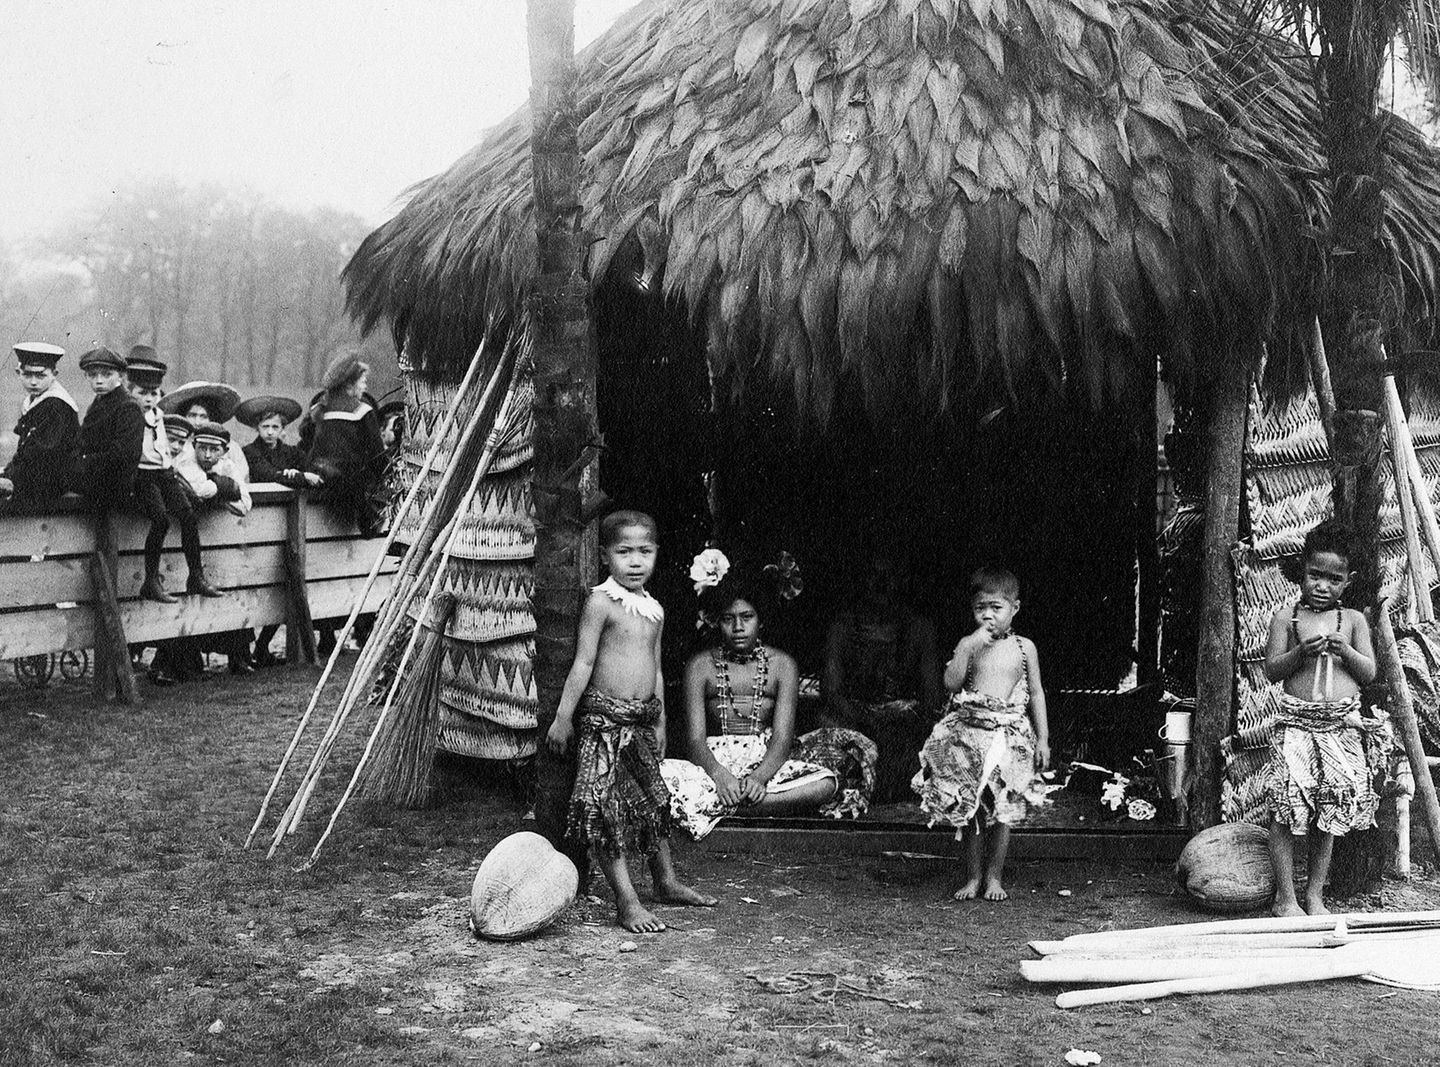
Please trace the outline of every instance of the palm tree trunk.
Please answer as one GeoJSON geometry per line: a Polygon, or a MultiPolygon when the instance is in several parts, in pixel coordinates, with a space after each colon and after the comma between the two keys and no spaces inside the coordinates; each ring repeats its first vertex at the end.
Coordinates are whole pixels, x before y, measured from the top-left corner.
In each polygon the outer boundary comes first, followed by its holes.
{"type": "Polygon", "coordinates": [[[573,760],[550,755],[542,742],[554,718],[574,652],[586,571],[580,489],[573,468],[595,436],[595,370],[586,286],[582,272],[584,245],[580,230],[578,126],[574,53],[574,0],[527,0],[527,27],[532,77],[531,102],[532,125],[531,156],[537,238],[537,271],[527,298],[534,343],[534,410],[532,490],[536,524],[533,605],[536,622],[535,678],[538,692],[541,750],[537,758],[537,828],[575,860],[585,885],[586,859],[583,847],[564,846],[565,819],[574,778],[573,760]]]}
{"type": "MultiPolygon", "coordinates": [[[[1357,575],[1349,597],[1355,607],[1372,608],[1378,597],[1382,442],[1382,345],[1386,331],[1399,321],[1404,296],[1383,236],[1386,201],[1382,143],[1386,126],[1378,108],[1382,66],[1399,27],[1400,4],[1367,0],[1321,0],[1315,5],[1323,40],[1318,66],[1323,135],[1329,163],[1332,207],[1327,266],[1329,275],[1323,321],[1337,408],[1334,447],[1334,513],[1354,531],[1357,556],[1350,561],[1357,575]]],[[[1336,844],[1331,883],[1338,896],[1378,890],[1383,866],[1383,844],[1377,831],[1348,835],[1336,844]]]]}

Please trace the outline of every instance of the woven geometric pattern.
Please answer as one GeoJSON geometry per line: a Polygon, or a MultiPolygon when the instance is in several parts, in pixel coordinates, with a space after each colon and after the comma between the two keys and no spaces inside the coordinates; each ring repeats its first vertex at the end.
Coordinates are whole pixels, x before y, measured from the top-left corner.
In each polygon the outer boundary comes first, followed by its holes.
{"type": "MultiPolygon", "coordinates": [[[[1310,390],[1285,398],[1265,397],[1254,387],[1248,416],[1244,484],[1249,521],[1250,539],[1234,549],[1237,620],[1237,706],[1235,734],[1221,743],[1227,769],[1222,787],[1222,811],[1226,821],[1265,821],[1266,813],[1261,771],[1268,760],[1271,725],[1279,708],[1280,686],[1265,679],[1263,666],[1269,623],[1275,611],[1298,595],[1297,587],[1282,571],[1281,560],[1298,556],[1307,530],[1331,514],[1331,467],[1317,402],[1310,390]]],[[[1392,610],[1398,625],[1408,609],[1407,584],[1400,581],[1405,561],[1403,529],[1388,448],[1381,469],[1382,492],[1380,561],[1383,595],[1392,598],[1392,610]]],[[[1440,393],[1417,388],[1411,407],[1410,424],[1432,501],[1440,484],[1440,393]]],[[[1424,553],[1423,575],[1428,589],[1438,582],[1430,557],[1424,553]]]]}

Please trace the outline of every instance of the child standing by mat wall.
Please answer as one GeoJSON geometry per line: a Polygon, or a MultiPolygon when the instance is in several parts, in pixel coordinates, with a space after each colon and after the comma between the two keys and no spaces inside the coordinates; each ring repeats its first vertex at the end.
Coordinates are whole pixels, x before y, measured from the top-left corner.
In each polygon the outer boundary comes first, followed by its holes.
{"type": "Polygon", "coordinates": [[[955,827],[968,865],[965,880],[954,894],[955,899],[983,898],[993,901],[1008,899],[1002,881],[1011,825],[1023,819],[1029,806],[1045,802],[1039,773],[1049,762],[1047,710],[1035,644],[1010,630],[1020,606],[1018,578],[1006,569],[980,568],[971,577],[971,607],[977,629],[961,640],[944,672],[944,685],[952,694],[948,713],[937,723],[920,754],[921,768],[911,783],[932,823],[943,822],[955,827]]]}
{"type": "Polygon", "coordinates": [[[1335,836],[1373,826],[1391,740],[1388,721],[1361,715],[1360,689],[1375,678],[1376,665],[1368,622],[1359,611],[1342,606],[1342,598],[1352,579],[1350,533],[1333,519],[1318,525],[1306,535],[1301,558],[1301,592],[1297,600],[1276,611],[1270,623],[1265,662],[1266,677],[1284,683],[1280,712],[1273,726],[1266,782],[1271,815],[1269,845],[1277,889],[1273,909],[1276,915],[1326,914],[1323,897],[1335,836]],[[1308,876],[1303,910],[1297,900],[1293,871],[1294,836],[1308,836],[1308,876]]]}
{"type": "Polygon", "coordinates": [[[574,736],[578,710],[577,774],[567,822],[567,836],[589,843],[615,895],[618,923],[631,932],[660,932],[666,925],[641,904],[628,871],[626,852],[634,849],[648,858],[652,876],[652,898],[656,903],[713,906],[717,901],[678,881],[668,843],[671,820],[670,796],[659,768],[666,744],[660,652],[664,614],[659,602],[643,588],[654,569],[658,552],[658,528],[651,516],[622,510],[604,518],[600,532],[601,550],[611,576],[590,592],[580,620],[575,655],[546,743],[553,752],[565,752],[574,736]]]}

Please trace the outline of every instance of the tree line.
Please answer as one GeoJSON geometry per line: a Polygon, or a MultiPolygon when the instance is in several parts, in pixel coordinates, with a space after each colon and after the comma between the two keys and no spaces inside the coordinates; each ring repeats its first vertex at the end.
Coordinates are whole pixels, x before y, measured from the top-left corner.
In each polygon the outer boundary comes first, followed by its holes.
{"type": "MultiPolygon", "coordinates": [[[[345,314],[339,272],[370,228],[359,216],[325,207],[298,211],[281,207],[256,194],[212,185],[187,186],[167,180],[124,187],[26,247],[0,245],[0,322],[8,339],[39,338],[62,344],[76,354],[102,342],[123,352],[136,343],[151,344],[170,365],[169,382],[205,377],[244,386],[298,387],[316,383],[334,354],[361,346],[360,336],[345,314]]],[[[375,336],[365,345],[372,362],[390,360],[388,338],[375,336]]]]}

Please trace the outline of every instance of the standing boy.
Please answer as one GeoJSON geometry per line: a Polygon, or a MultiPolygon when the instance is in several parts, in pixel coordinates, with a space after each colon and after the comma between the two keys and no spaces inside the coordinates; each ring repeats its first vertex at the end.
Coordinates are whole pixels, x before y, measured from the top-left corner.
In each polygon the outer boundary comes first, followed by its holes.
{"type": "Polygon", "coordinates": [[[567,821],[567,836],[586,841],[594,851],[616,898],[618,924],[633,932],[660,932],[666,925],[641,905],[627,869],[626,850],[635,849],[648,857],[652,876],[652,898],[659,903],[713,906],[717,901],[678,881],[669,849],[670,797],[658,763],[666,746],[660,652],[664,609],[643,587],[655,567],[659,531],[652,517],[629,510],[608,515],[602,523],[599,540],[611,577],[593,589],[582,611],[574,659],[546,743],[553,752],[564,752],[574,734],[577,709],[580,714],[576,780],[567,821]]]}
{"type": "Polygon", "coordinates": [[[153,348],[136,345],[126,362],[130,392],[142,414],[144,425],[141,453],[134,482],[134,499],[151,525],[144,545],[145,578],[140,591],[141,598],[172,604],[178,599],[164,589],[160,568],[163,546],[172,515],[180,527],[182,547],[188,568],[187,592],[207,597],[220,597],[223,593],[208,582],[204,574],[197,520],[190,491],[184,479],[176,470],[167,439],[164,420],[158,408],[166,365],[155,358],[153,348]]]}
{"type": "Polygon", "coordinates": [[[126,366],[124,358],[109,348],[100,347],[87,352],[78,360],[94,395],[80,428],[78,454],[69,478],[69,488],[80,494],[94,510],[104,512],[122,506],[131,495],[144,443],[146,421],[140,409],[124,386],[126,366]]]}
{"type": "Polygon", "coordinates": [[[39,342],[22,342],[13,346],[18,364],[17,369],[26,397],[15,431],[19,440],[15,454],[9,463],[0,473],[0,502],[9,501],[20,507],[43,508],[54,503],[64,492],[66,473],[71,466],[74,446],[79,430],[78,405],[56,377],[56,367],[65,350],[60,347],[39,342]]]}
{"type": "Polygon", "coordinates": [[[1271,817],[1269,843],[1277,890],[1273,910],[1279,916],[1329,913],[1322,900],[1335,836],[1372,826],[1380,799],[1376,787],[1390,749],[1388,723],[1361,715],[1360,688],[1375,678],[1376,666],[1367,619],[1358,611],[1340,603],[1352,577],[1348,529],[1332,520],[1319,524],[1306,535],[1302,551],[1300,598],[1271,617],[1264,670],[1268,679],[1283,682],[1281,709],[1273,727],[1267,779],[1271,817]],[[1309,835],[1308,877],[1303,911],[1297,899],[1293,871],[1293,837],[1309,835]]]}

